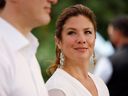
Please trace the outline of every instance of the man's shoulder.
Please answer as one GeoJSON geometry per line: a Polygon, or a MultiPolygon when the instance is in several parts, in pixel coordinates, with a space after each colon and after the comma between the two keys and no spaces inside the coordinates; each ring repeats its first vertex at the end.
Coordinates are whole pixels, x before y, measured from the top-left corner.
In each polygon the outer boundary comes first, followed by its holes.
{"type": "MultiPolygon", "coordinates": [[[[9,53],[10,49],[11,50],[7,41],[8,40],[6,40],[2,37],[0,35],[0,61],[4,61],[4,59],[6,63],[7,60],[6,60],[9,56],[10,51],[9,53]]],[[[12,41],[12,43],[13,43],[13,42],[12,41]]]]}
{"type": "MultiPolygon", "coordinates": [[[[0,51],[2,51],[6,50],[6,49],[8,46],[7,47],[9,40],[6,40],[2,34],[0,34],[0,51]]],[[[12,41],[12,43],[13,43],[13,42],[12,41]]]]}

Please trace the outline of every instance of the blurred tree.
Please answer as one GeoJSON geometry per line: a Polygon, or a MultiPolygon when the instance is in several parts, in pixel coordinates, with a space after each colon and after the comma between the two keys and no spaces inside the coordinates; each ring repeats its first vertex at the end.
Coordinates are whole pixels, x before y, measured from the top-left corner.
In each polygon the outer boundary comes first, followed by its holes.
{"type": "Polygon", "coordinates": [[[55,22],[58,16],[64,8],[65,8],[72,5],[77,4],[83,4],[87,6],[93,10],[96,15],[98,27],[98,29],[97,31],[101,33],[102,36],[106,39],[108,39],[106,28],[107,28],[107,25],[111,19],[115,18],[118,15],[124,14],[128,14],[128,8],[127,3],[128,5],[128,0],[64,0],[59,0],[59,3],[55,6],[53,6],[53,13],[51,15],[52,19],[50,24],[44,27],[40,27],[33,30],[33,32],[39,39],[40,45],[37,53],[37,57],[39,61],[42,71],[43,76],[45,80],[45,81],[49,78],[46,74],[46,70],[51,63],[52,60],[54,64],[55,54],[55,49],[54,38],[55,26],[55,22]]]}
{"type": "Polygon", "coordinates": [[[109,22],[111,20],[118,15],[124,14],[128,14],[128,5],[127,7],[128,1],[126,0],[106,0],[108,1],[104,0],[86,0],[86,5],[92,9],[96,15],[97,19],[98,26],[98,30],[107,40],[108,36],[107,38],[107,33],[106,31],[107,25],[109,22]]]}

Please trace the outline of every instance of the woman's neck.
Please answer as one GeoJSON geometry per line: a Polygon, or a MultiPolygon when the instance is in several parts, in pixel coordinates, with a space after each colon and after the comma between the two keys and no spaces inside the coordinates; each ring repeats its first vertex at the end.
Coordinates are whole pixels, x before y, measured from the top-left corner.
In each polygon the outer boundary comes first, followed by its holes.
{"type": "Polygon", "coordinates": [[[76,63],[72,62],[67,62],[69,63],[65,62],[63,69],[71,75],[76,78],[84,77],[84,78],[88,77],[88,67],[89,63],[88,62],[81,64],[82,63],[78,63],[74,62],[76,63]]]}

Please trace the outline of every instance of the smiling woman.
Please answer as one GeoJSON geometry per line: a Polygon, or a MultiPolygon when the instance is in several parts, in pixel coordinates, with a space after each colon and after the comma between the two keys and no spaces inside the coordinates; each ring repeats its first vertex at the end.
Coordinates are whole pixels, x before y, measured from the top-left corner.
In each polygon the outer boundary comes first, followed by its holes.
{"type": "Polygon", "coordinates": [[[88,18],[83,17],[85,16],[79,15],[77,16],[71,17],[71,18],[67,20],[63,27],[62,36],[62,40],[58,40],[56,37],[57,41],[56,39],[57,43],[57,45],[63,52],[64,53],[66,66],[70,60],[74,60],[72,61],[77,64],[83,63],[84,64],[86,59],[86,61],[88,61],[93,52],[94,45],[95,41],[95,33],[93,25],[88,18]],[[80,21],[82,22],[79,22],[80,21]]]}
{"type": "Polygon", "coordinates": [[[88,67],[90,59],[93,53],[95,43],[96,33],[96,25],[95,16],[94,14],[89,8],[82,5],[78,4],[65,9],[63,11],[59,17],[56,24],[56,33],[55,37],[56,49],[56,63],[49,68],[49,72],[53,73],[53,74],[49,80],[47,81],[46,86],[48,88],[50,96],[109,96],[108,90],[102,80],[92,74],[88,72],[88,67]]]}

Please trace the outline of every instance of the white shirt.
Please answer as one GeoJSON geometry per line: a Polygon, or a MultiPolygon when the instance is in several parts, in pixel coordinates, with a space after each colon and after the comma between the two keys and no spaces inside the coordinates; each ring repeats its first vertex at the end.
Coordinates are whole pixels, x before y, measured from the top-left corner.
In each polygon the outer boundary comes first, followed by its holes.
{"type": "Polygon", "coordinates": [[[109,81],[112,75],[113,71],[112,65],[110,61],[107,57],[102,57],[101,59],[100,57],[100,61],[99,59],[96,65],[94,70],[94,74],[102,78],[102,80],[106,83],[109,81]]]}
{"type": "Polygon", "coordinates": [[[100,59],[101,57],[108,56],[112,55],[114,53],[114,49],[110,41],[106,41],[101,35],[98,31],[96,34],[96,36],[95,49],[94,47],[95,51],[96,59],[100,59]]]}
{"type": "MultiPolygon", "coordinates": [[[[63,95],[59,95],[62,96],[92,96],[90,92],[89,93],[88,89],[83,86],[80,82],[81,81],[79,81],[63,70],[59,68],[58,68],[48,81],[46,82],[46,86],[49,91],[54,89],[58,90],[62,90],[58,92],[63,92],[63,95]]],[[[89,73],[89,75],[92,79],[96,87],[98,92],[98,96],[109,96],[109,93],[107,88],[103,81],[97,77],[96,78],[93,74],[89,73]]],[[[53,96],[59,96],[57,95],[50,95],[53,96]]],[[[53,91],[52,93],[54,93],[53,91]]]]}
{"type": "Polygon", "coordinates": [[[38,62],[37,61],[35,55],[36,50],[38,46],[38,43],[35,37],[30,33],[25,37],[12,26],[1,18],[0,19],[0,96],[48,96],[47,92],[45,88],[43,79],[42,78],[41,73],[38,62]]]}

